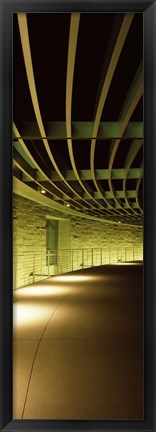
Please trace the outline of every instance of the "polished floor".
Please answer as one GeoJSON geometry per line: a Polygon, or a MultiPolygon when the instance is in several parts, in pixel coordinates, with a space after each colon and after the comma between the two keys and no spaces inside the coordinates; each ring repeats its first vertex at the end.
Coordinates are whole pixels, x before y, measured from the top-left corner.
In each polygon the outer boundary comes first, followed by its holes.
{"type": "Polygon", "coordinates": [[[130,264],[97,267],[51,278],[33,285],[16,290],[14,297],[14,313],[13,390],[13,419],[20,419],[143,419],[143,287],[142,264],[130,264]]]}

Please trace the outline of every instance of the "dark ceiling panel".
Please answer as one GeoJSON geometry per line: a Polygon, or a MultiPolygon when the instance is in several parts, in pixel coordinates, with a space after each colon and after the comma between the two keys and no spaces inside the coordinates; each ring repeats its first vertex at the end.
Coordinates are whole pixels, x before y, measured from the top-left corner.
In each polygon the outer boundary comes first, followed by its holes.
{"type": "Polygon", "coordinates": [[[117,151],[116,154],[113,165],[113,168],[122,168],[125,164],[126,159],[128,151],[129,151],[132,141],[131,139],[127,139],[125,140],[121,140],[117,151]]]}
{"type": "Polygon", "coordinates": [[[24,121],[35,121],[35,116],[31,100],[28,83],[27,81],[25,68],[22,50],[20,39],[19,31],[17,22],[17,18],[16,14],[13,14],[13,113],[14,121],[19,128],[23,120],[24,121]]]}
{"type": "Polygon", "coordinates": [[[138,152],[133,162],[132,163],[131,167],[133,168],[137,168],[139,165],[140,167],[143,160],[143,145],[138,152]]]}
{"type": "Polygon", "coordinates": [[[34,73],[38,98],[43,120],[46,121],[54,120],[65,121],[65,107],[66,85],[67,56],[70,21],[70,14],[54,13],[34,14],[30,13],[28,16],[28,27],[34,73]]]}
{"type": "Polygon", "coordinates": [[[58,165],[58,167],[62,170],[72,169],[67,146],[67,141],[65,140],[49,140],[49,144],[55,160],[58,165]]]}
{"type": "Polygon", "coordinates": [[[108,167],[109,154],[110,150],[111,141],[109,140],[97,140],[96,144],[95,153],[95,169],[107,169],[108,167]]]}
{"type": "Polygon", "coordinates": [[[73,140],[73,147],[74,155],[76,162],[77,167],[79,170],[82,169],[90,169],[90,147],[91,143],[90,140],[73,140]]]}
{"type": "Polygon", "coordinates": [[[76,56],[74,80],[73,92],[72,115],[73,121],[86,121],[93,120],[97,90],[98,85],[104,60],[108,42],[115,18],[115,14],[98,14],[86,13],[81,15],[76,56]]]}
{"type": "Polygon", "coordinates": [[[133,113],[131,117],[131,121],[134,122],[139,121],[139,122],[143,121],[143,96],[142,96],[133,113]]]}

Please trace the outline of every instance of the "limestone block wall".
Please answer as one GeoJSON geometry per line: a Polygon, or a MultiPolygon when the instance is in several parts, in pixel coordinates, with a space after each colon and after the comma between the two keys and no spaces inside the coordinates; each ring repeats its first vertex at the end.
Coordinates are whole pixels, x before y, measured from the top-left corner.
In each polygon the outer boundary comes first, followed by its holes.
{"type": "MultiPolygon", "coordinates": [[[[46,218],[47,214],[52,217],[57,219],[62,216],[62,213],[50,209],[46,207],[41,206],[34,202],[18,195],[14,194],[13,199],[13,286],[16,288],[28,284],[46,277],[45,275],[57,273],[57,268],[51,268],[55,266],[50,266],[48,268],[46,256],[46,218]],[[35,278],[34,275],[34,268],[35,270],[35,278]]],[[[69,234],[65,235],[66,230],[62,228],[58,237],[59,247],[67,246],[65,247],[70,249],[69,234]],[[63,229],[64,231],[64,237],[63,234],[63,229]]],[[[61,227],[60,221],[59,222],[61,227]]]]}
{"type": "Polygon", "coordinates": [[[39,250],[45,254],[46,246],[45,238],[46,240],[45,231],[46,227],[45,225],[45,221],[43,217],[43,212],[36,212],[30,201],[18,196],[14,196],[13,207],[13,243],[14,265],[13,272],[14,286],[17,287],[27,283],[31,283],[33,279],[34,259],[36,266],[36,271],[39,275],[40,271],[38,260],[38,257],[35,257],[34,252],[39,250]]]}
{"type": "Polygon", "coordinates": [[[115,224],[72,217],[71,220],[71,248],[76,250],[73,254],[73,267],[77,266],[75,261],[79,262],[79,267],[81,267],[83,262],[84,266],[97,265],[103,264],[111,262],[134,260],[139,260],[143,258],[143,231],[142,227],[133,227],[120,224],[115,224]],[[83,257],[81,249],[87,249],[83,251],[83,257]]]}
{"type": "Polygon", "coordinates": [[[46,277],[46,276],[87,267],[121,261],[136,260],[142,259],[143,239],[143,232],[142,228],[127,226],[120,224],[114,225],[114,224],[77,217],[42,206],[32,201],[14,194],[13,201],[13,284],[15,288],[28,284],[46,277]],[[58,256],[56,264],[52,266],[47,264],[46,251],[46,227],[47,215],[58,220],[58,256]]]}

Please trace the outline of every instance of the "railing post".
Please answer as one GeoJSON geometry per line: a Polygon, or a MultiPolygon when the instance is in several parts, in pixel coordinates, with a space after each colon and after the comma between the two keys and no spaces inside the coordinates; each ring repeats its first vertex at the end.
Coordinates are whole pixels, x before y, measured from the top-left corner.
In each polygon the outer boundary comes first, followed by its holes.
{"type": "Polygon", "coordinates": [[[47,251],[48,255],[48,278],[49,276],[49,253],[50,251],[49,250],[47,251]]]}
{"type": "Polygon", "coordinates": [[[82,249],[82,270],[84,267],[84,249],[82,249]]]}
{"type": "Polygon", "coordinates": [[[73,272],[73,249],[70,251],[72,252],[71,257],[72,270],[73,272]]]}
{"type": "Polygon", "coordinates": [[[35,280],[35,252],[34,250],[33,259],[33,284],[35,280]]]}
{"type": "Polygon", "coordinates": [[[117,263],[119,260],[119,250],[117,248],[117,263]]]}
{"type": "Polygon", "coordinates": [[[16,289],[17,279],[17,256],[19,255],[15,255],[15,259],[14,270],[14,289],[16,289]]]}

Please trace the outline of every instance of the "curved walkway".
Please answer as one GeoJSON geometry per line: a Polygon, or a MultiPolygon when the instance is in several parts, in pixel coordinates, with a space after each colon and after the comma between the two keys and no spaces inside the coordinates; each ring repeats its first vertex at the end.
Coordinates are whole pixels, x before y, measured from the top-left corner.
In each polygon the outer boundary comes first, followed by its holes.
{"type": "Polygon", "coordinates": [[[142,266],[138,264],[123,265],[119,264],[92,268],[54,277],[17,290],[14,295],[14,355],[13,370],[14,374],[13,419],[138,419],[143,419],[143,289],[142,266]]]}

